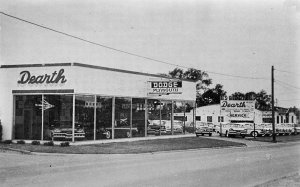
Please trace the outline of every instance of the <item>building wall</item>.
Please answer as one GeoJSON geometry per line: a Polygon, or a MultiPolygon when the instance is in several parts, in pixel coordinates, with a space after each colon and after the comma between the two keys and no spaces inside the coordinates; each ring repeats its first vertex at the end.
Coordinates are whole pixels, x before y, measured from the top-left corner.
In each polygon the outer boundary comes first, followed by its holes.
{"type": "Polygon", "coordinates": [[[13,116],[14,106],[12,90],[23,90],[31,91],[36,90],[36,93],[40,93],[40,91],[63,90],[74,90],[75,93],[86,94],[95,94],[111,96],[153,98],[171,100],[176,100],[195,101],[196,95],[196,87],[194,82],[187,81],[183,81],[182,86],[182,94],[174,94],[158,96],[147,96],[148,85],[148,81],[153,80],[170,80],[161,77],[136,73],[120,70],[116,70],[101,68],[93,68],[88,66],[70,65],[64,65],[60,66],[56,65],[46,66],[32,67],[20,66],[0,67],[0,86],[1,90],[0,99],[0,117],[3,128],[3,139],[11,139],[13,132],[13,123],[14,125],[13,116]],[[66,81],[65,83],[54,83],[48,84],[44,83],[38,84],[18,84],[18,82],[21,78],[21,72],[25,71],[29,71],[32,76],[52,75],[52,73],[56,71],[57,73],[62,70],[63,69],[63,75],[66,81]]]}
{"type": "MultiPolygon", "coordinates": [[[[219,123],[218,120],[218,116],[223,116],[224,118],[224,122],[230,122],[230,117],[229,119],[228,113],[221,112],[220,109],[220,105],[218,104],[214,105],[210,105],[208,106],[198,107],[196,110],[196,118],[197,120],[197,116],[201,116],[201,122],[208,122],[207,120],[207,116],[212,116],[212,123],[219,123]]],[[[295,125],[297,123],[298,123],[296,116],[293,112],[288,113],[288,117],[289,119],[287,123],[287,115],[285,114],[280,114],[277,112],[275,112],[275,124],[288,123],[292,123],[292,117],[293,115],[295,125]],[[279,116],[279,122],[277,122],[277,116],[279,116]],[[281,116],[283,120],[281,121],[281,116]]],[[[254,122],[258,124],[260,123],[264,123],[263,118],[263,111],[260,111],[255,109],[254,112],[254,122]]]]}
{"type": "Polygon", "coordinates": [[[218,121],[218,117],[221,116],[223,116],[224,120],[224,122],[229,122],[229,117],[223,113],[221,113],[220,106],[221,105],[218,104],[214,105],[210,105],[196,108],[196,120],[198,115],[199,116],[201,117],[201,120],[199,121],[207,123],[208,122],[207,119],[208,116],[212,116],[212,123],[215,124],[219,123],[218,121]]]}

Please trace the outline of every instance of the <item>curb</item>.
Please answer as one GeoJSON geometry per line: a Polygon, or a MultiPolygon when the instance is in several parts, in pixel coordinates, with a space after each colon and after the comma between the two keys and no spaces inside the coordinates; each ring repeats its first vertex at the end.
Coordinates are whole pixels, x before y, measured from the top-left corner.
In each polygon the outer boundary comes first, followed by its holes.
{"type": "Polygon", "coordinates": [[[178,150],[160,151],[149,152],[137,153],[104,153],[94,154],[76,153],[56,153],[38,152],[33,152],[25,150],[16,149],[10,148],[0,148],[0,150],[7,150],[22,153],[20,154],[35,155],[43,155],[47,156],[48,155],[55,156],[59,156],[78,155],[128,155],[147,154],[158,154],[163,153],[178,152],[193,151],[206,150],[210,150],[229,149],[236,149],[245,148],[249,147],[245,144],[246,145],[236,146],[231,146],[217,147],[213,147],[207,148],[209,147],[203,148],[185,149],[178,150]]]}
{"type": "Polygon", "coordinates": [[[0,148],[0,150],[5,150],[17,152],[24,154],[28,154],[28,155],[32,153],[31,151],[24,150],[11,148],[2,147],[4,148],[0,148]]]}
{"type": "MultiPolygon", "coordinates": [[[[207,150],[205,151],[210,150],[229,149],[239,149],[243,148],[264,147],[278,146],[284,144],[288,144],[292,145],[294,144],[298,144],[298,142],[276,142],[278,143],[273,143],[262,145],[250,146],[245,143],[243,144],[245,145],[237,146],[230,146],[218,147],[202,148],[186,149],[182,150],[178,150],[160,151],[151,152],[139,153],[99,153],[98,155],[118,155],[116,154],[122,155],[126,155],[135,154],[133,155],[140,154],[157,154],[161,153],[178,152],[190,151],[207,150]]],[[[5,150],[11,151],[18,152],[22,154],[33,155],[49,155],[58,156],[77,155],[83,155],[81,154],[88,155],[96,155],[98,154],[94,154],[76,153],[55,153],[37,152],[33,152],[25,150],[11,148],[3,147],[0,149],[5,150]]]]}

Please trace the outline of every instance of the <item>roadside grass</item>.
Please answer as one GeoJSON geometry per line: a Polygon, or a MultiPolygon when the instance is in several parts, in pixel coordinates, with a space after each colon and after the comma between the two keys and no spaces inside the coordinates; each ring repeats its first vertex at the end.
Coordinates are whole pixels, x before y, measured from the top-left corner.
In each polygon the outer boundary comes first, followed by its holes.
{"type": "MultiPolygon", "coordinates": [[[[287,142],[300,141],[300,134],[296,135],[284,135],[276,136],[276,141],[279,142],[287,142]]],[[[251,138],[252,141],[270,142],[274,141],[273,140],[273,137],[272,136],[268,136],[266,137],[257,137],[254,139],[255,138],[251,138]]]]}
{"type": "Polygon", "coordinates": [[[177,150],[198,149],[205,148],[226,147],[233,146],[240,147],[245,146],[245,144],[222,140],[217,140],[208,138],[194,137],[186,137],[182,138],[164,139],[149,140],[128,142],[108,143],[103,144],[85,145],[75,145],[67,147],[53,146],[36,145],[26,144],[0,144],[0,148],[10,148],[29,151],[32,152],[55,153],[72,154],[128,154],[147,153],[156,152],[177,150]]]}

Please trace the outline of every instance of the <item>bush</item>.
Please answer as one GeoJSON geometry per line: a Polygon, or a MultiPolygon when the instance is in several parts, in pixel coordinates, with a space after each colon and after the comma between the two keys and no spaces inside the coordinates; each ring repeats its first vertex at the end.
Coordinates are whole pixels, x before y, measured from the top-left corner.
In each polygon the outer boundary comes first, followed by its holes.
{"type": "Polygon", "coordinates": [[[12,140],[4,140],[3,143],[8,144],[12,144],[12,140]]]}
{"type": "Polygon", "coordinates": [[[44,145],[47,146],[54,146],[54,145],[53,141],[48,141],[50,142],[45,142],[44,145]]]}
{"type": "Polygon", "coordinates": [[[60,143],[61,148],[62,147],[66,147],[70,146],[70,143],[68,142],[64,142],[60,143]]]}
{"type": "Polygon", "coordinates": [[[25,141],[23,140],[19,140],[18,139],[17,144],[25,144],[25,141]]]}
{"type": "Polygon", "coordinates": [[[189,133],[194,133],[195,132],[194,127],[190,126],[186,127],[185,126],[185,131],[189,133]]]}
{"type": "Polygon", "coordinates": [[[40,141],[32,141],[31,144],[34,145],[40,145],[40,141]]]}

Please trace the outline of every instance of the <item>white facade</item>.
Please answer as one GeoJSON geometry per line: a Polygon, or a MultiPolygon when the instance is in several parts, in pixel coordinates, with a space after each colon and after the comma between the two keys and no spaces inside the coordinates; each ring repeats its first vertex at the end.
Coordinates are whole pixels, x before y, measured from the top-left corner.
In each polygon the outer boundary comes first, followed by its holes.
{"type": "MultiPolygon", "coordinates": [[[[221,111],[219,103],[214,105],[210,105],[196,108],[196,122],[200,122],[218,124],[221,122],[229,122],[233,120],[229,117],[229,113],[221,111]],[[219,118],[222,116],[223,120],[219,118]]],[[[277,111],[275,111],[275,124],[294,123],[294,124],[298,123],[296,116],[293,112],[283,113],[281,113],[277,111]]],[[[253,122],[257,124],[264,123],[271,123],[272,115],[271,111],[262,111],[255,109],[254,111],[253,122]]],[[[249,121],[247,120],[243,120],[242,118],[238,120],[234,120],[235,122],[242,121],[249,121]]]]}
{"type": "Polygon", "coordinates": [[[157,95],[148,95],[149,81],[170,81],[170,79],[157,75],[108,68],[75,63],[67,63],[63,64],[48,64],[26,65],[13,65],[1,66],[0,71],[0,86],[1,90],[0,97],[0,117],[3,128],[3,139],[11,139],[14,125],[14,94],[40,94],[44,93],[51,94],[67,93],[74,94],[95,94],[105,96],[124,97],[147,98],[153,98],[161,100],[178,101],[195,101],[196,95],[196,89],[195,82],[189,81],[182,81],[181,94],[157,95]],[[46,83],[52,80],[57,79],[57,83],[46,83]],[[22,76],[24,84],[21,84],[22,76]],[[59,78],[59,73],[62,73],[59,78]]]}

